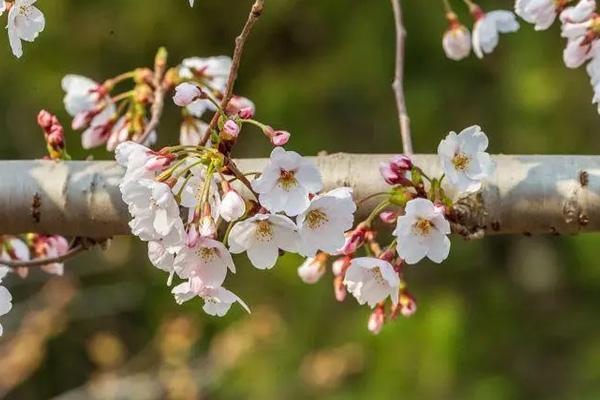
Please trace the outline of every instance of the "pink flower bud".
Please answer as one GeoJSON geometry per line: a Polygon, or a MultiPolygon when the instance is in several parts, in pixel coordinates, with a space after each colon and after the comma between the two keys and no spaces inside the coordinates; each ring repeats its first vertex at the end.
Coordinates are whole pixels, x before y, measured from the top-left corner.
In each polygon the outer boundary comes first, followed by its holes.
{"type": "Polygon", "coordinates": [[[273,136],[271,136],[271,143],[275,146],[282,146],[286,144],[289,140],[291,135],[289,132],[285,131],[275,131],[273,136]]]}
{"type": "Polygon", "coordinates": [[[406,174],[413,168],[413,164],[410,158],[406,156],[402,155],[398,155],[391,158],[390,162],[381,164],[379,169],[382,176],[387,183],[391,185],[396,185],[400,184],[402,185],[411,184],[406,174]]]}
{"type": "Polygon", "coordinates": [[[37,118],[37,122],[40,127],[45,130],[49,130],[52,125],[55,117],[52,114],[45,110],[41,110],[38,115],[37,118]]]}
{"type": "Polygon", "coordinates": [[[240,118],[245,119],[250,119],[254,117],[255,112],[254,107],[245,107],[241,109],[240,110],[238,114],[240,118]]]}
{"type": "Polygon", "coordinates": [[[186,245],[191,248],[192,247],[196,246],[200,237],[196,228],[195,225],[191,225],[187,232],[186,233],[186,245]]]}
{"type": "Polygon", "coordinates": [[[398,304],[393,307],[392,313],[397,316],[399,314],[405,317],[410,317],[415,313],[417,309],[417,305],[415,300],[413,296],[406,290],[402,290],[400,294],[398,304]]]}
{"type": "Polygon", "coordinates": [[[90,123],[94,115],[92,112],[88,111],[83,111],[79,113],[78,113],[73,119],[71,126],[73,130],[79,130],[84,128],[88,126],[90,123]]]}
{"type": "Polygon", "coordinates": [[[338,276],[344,273],[345,270],[349,264],[351,260],[351,257],[346,256],[336,259],[332,264],[332,271],[334,275],[334,276],[338,276]]]}
{"type": "Polygon", "coordinates": [[[373,334],[379,334],[381,331],[385,322],[385,313],[383,307],[377,306],[373,311],[370,316],[368,322],[368,330],[373,334]]]}
{"type": "Polygon", "coordinates": [[[357,249],[364,244],[365,239],[367,231],[363,227],[358,227],[347,236],[344,246],[340,249],[340,253],[346,255],[350,255],[356,252],[357,249]]]}
{"type": "Polygon", "coordinates": [[[232,189],[227,192],[223,198],[219,207],[219,213],[224,220],[228,222],[234,221],[238,219],[243,216],[246,210],[245,203],[243,199],[235,190],[232,189]]]}
{"type": "Polygon", "coordinates": [[[385,223],[392,224],[396,222],[399,215],[397,212],[391,211],[384,211],[379,214],[381,221],[385,223]]]}
{"type": "Polygon", "coordinates": [[[333,281],[334,288],[334,292],[336,300],[340,302],[343,302],[346,296],[346,288],[344,284],[343,283],[344,277],[342,276],[336,276],[333,281]]]}
{"type": "Polygon", "coordinates": [[[223,131],[227,139],[231,140],[237,138],[239,134],[240,130],[240,128],[238,124],[233,120],[232,119],[228,119],[224,124],[223,129],[223,131]]]}
{"type": "Polygon", "coordinates": [[[311,284],[318,282],[325,272],[325,262],[328,256],[323,253],[319,253],[316,257],[310,257],[305,260],[302,265],[298,268],[297,272],[299,277],[304,283],[311,284]]]}
{"type": "Polygon", "coordinates": [[[176,92],[173,98],[174,103],[180,107],[184,107],[190,104],[194,101],[202,96],[202,92],[200,88],[194,84],[185,82],[180,84],[175,88],[176,92]]]}

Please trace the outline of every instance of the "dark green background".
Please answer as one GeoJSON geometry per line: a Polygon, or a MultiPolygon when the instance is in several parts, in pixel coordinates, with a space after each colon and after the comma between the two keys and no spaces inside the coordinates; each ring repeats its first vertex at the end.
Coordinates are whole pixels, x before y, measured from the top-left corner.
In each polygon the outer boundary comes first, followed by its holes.
{"type": "MultiPolygon", "coordinates": [[[[132,238],[117,238],[111,251],[86,255],[68,264],[68,274],[81,287],[56,332],[43,342],[39,365],[7,395],[13,398],[46,398],[89,383],[137,372],[175,371],[175,377],[187,376],[203,398],[306,399],[596,399],[600,397],[600,271],[597,234],[577,237],[498,237],[470,243],[454,237],[450,258],[440,267],[424,262],[408,270],[409,285],[420,306],[415,317],[390,323],[377,338],[366,332],[367,309],[350,298],[342,305],[333,300],[330,274],[314,287],[302,284],[294,272],[301,259],[286,255],[272,272],[256,271],[239,256],[238,273],[227,282],[256,312],[249,318],[237,307],[223,320],[203,315],[200,300],[178,308],[168,293],[164,274],[149,265],[143,244],[132,238]],[[193,323],[182,364],[162,360],[157,349],[165,325],[178,315],[193,323]],[[90,343],[103,331],[122,345],[123,359],[102,369],[90,354],[90,343]],[[234,356],[227,368],[217,360],[234,356]],[[189,370],[197,359],[204,368],[189,370]]],[[[401,151],[391,84],[393,72],[394,30],[389,0],[266,0],[266,9],[247,46],[236,90],[256,102],[258,119],[293,133],[288,148],[309,155],[320,151],[382,153],[401,151]]],[[[444,58],[440,39],[446,27],[441,2],[430,0],[405,0],[407,31],[406,93],[416,152],[434,152],[445,133],[478,123],[489,136],[492,153],[594,154],[600,149],[599,116],[591,103],[592,91],[584,70],[569,71],[562,63],[562,40],[557,26],[540,34],[524,23],[520,32],[502,36],[496,52],[480,61],[473,56],[459,63],[444,58]]],[[[158,45],[167,46],[172,63],[188,56],[228,55],[252,2],[235,0],[199,0],[192,10],[185,0],[39,0],[47,19],[47,28],[34,44],[26,44],[21,61],[11,56],[7,38],[0,39],[0,158],[35,158],[44,155],[43,138],[34,118],[41,107],[57,113],[68,127],[69,120],[62,106],[61,76],[75,72],[101,80],[138,66],[150,65],[158,45]]],[[[16,303],[25,302],[45,283],[42,275],[34,272],[29,280],[7,279],[16,303]]],[[[253,130],[244,133],[235,156],[266,156],[271,146],[253,130]]],[[[160,132],[160,144],[175,143],[178,136],[177,110],[169,101],[160,132]]],[[[21,307],[5,317],[6,341],[18,328],[27,307],[21,307]]],[[[77,159],[88,155],[79,149],[78,133],[67,132],[69,151],[77,159]]],[[[510,8],[511,0],[482,0],[483,9],[510,8]]],[[[453,1],[465,24],[472,25],[461,2],[453,1]]],[[[92,153],[97,160],[112,157],[101,148],[92,153]]],[[[150,398],[167,396],[141,388],[150,398]]],[[[188,399],[197,392],[183,390],[188,399]]]]}

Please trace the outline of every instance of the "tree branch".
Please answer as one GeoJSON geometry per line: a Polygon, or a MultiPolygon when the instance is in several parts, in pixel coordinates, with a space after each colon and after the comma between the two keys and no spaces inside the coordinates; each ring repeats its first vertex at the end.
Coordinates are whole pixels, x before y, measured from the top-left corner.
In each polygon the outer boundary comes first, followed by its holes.
{"type": "MultiPolygon", "coordinates": [[[[233,89],[238,72],[244,47],[250,33],[255,23],[262,14],[264,7],[264,0],[256,0],[252,7],[246,22],[240,34],[236,37],[234,51],[232,59],[232,64],[223,98],[220,104],[220,108],[224,110],[227,106],[233,95],[233,89]]],[[[204,146],[210,137],[212,130],[215,128],[219,118],[219,113],[216,112],[210,122],[199,145],[204,146]]]]}
{"type": "Polygon", "coordinates": [[[164,81],[167,65],[167,54],[165,48],[160,48],[155,59],[154,74],[152,82],[154,89],[154,93],[153,102],[151,108],[151,117],[143,133],[136,141],[143,144],[158,126],[161,118],[164,107],[164,99],[167,87],[164,81]]]}
{"type": "Polygon", "coordinates": [[[391,0],[395,20],[396,36],[395,78],[392,85],[395,95],[398,113],[401,137],[403,146],[403,152],[409,155],[413,153],[410,125],[410,121],[407,112],[405,100],[403,83],[404,75],[405,43],[406,31],[403,24],[403,20],[401,4],[401,0],[391,0]]]}
{"type": "Polygon", "coordinates": [[[74,257],[80,253],[89,249],[95,245],[103,243],[94,239],[82,238],[75,238],[67,253],[54,257],[46,257],[23,261],[17,260],[0,260],[0,265],[15,269],[20,268],[39,267],[55,263],[62,263],[67,260],[74,257]]]}

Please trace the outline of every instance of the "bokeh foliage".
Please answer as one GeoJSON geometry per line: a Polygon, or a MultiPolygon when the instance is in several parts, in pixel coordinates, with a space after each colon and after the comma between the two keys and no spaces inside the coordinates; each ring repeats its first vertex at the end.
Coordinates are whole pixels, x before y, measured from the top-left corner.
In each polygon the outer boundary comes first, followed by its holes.
{"type": "MultiPolygon", "coordinates": [[[[366,332],[367,309],[358,307],[350,297],[343,305],[334,301],[329,276],[313,287],[302,284],[295,273],[299,258],[286,255],[271,273],[256,271],[240,258],[238,272],[228,283],[256,311],[249,318],[238,308],[221,320],[203,315],[199,300],[179,308],[169,296],[164,274],[148,265],[143,244],[131,238],[117,238],[108,252],[88,254],[70,263],[66,286],[78,289],[65,308],[53,313],[37,297],[47,278],[35,272],[29,280],[9,279],[18,306],[6,318],[6,338],[0,344],[0,354],[11,353],[21,370],[6,362],[0,363],[0,387],[9,388],[8,398],[48,398],[88,385],[87,396],[101,398],[131,398],[402,399],[595,399],[600,397],[600,267],[597,256],[598,234],[575,237],[496,237],[470,243],[454,237],[451,256],[441,267],[423,263],[408,270],[409,285],[420,305],[416,316],[390,324],[375,338],[366,332]],[[109,396],[95,387],[134,376],[141,379],[121,382],[109,396]],[[28,319],[40,306],[47,325],[45,330],[28,319]],[[11,345],[20,336],[20,346],[11,345]]],[[[248,44],[236,91],[256,101],[259,119],[294,133],[288,148],[309,154],[326,151],[388,153],[401,151],[392,91],[394,35],[389,1],[307,0],[266,0],[266,9],[248,44]]],[[[446,26],[440,1],[406,0],[407,49],[406,92],[416,151],[432,153],[445,133],[476,123],[485,128],[493,153],[593,153],[600,148],[600,118],[591,102],[592,93],[583,70],[569,71],[561,63],[562,42],[557,27],[540,34],[524,23],[519,33],[502,36],[498,50],[481,62],[473,57],[459,64],[444,58],[440,38],[446,26]]],[[[237,0],[199,0],[192,11],[185,0],[38,0],[47,18],[47,28],[33,45],[26,45],[23,60],[12,59],[6,38],[0,41],[0,133],[0,158],[35,158],[43,155],[43,138],[34,121],[38,109],[46,108],[68,121],[62,106],[61,76],[74,71],[100,80],[138,66],[149,65],[158,46],[167,46],[172,63],[187,56],[227,54],[252,2],[237,0]]],[[[265,156],[270,146],[257,134],[248,130],[238,147],[236,156],[265,156]]],[[[178,137],[177,110],[169,104],[160,131],[162,144],[173,143],[178,137]]],[[[78,148],[78,134],[68,133],[69,152],[77,159],[88,155],[78,148]]],[[[510,1],[490,0],[480,2],[484,8],[510,7],[510,1]]],[[[464,23],[470,21],[461,2],[453,1],[464,23]]],[[[91,152],[97,160],[111,157],[102,149],[91,152]]],[[[66,290],[59,285],[54,296],[66,290]]]]}

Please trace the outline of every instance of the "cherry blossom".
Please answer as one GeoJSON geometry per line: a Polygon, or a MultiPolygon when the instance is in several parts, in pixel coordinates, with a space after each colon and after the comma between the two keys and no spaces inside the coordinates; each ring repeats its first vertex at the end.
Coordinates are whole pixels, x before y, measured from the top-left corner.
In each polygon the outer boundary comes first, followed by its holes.
{"type": "Polygon", "coordinates": [[[10,45],[14,55],[19,59],[23,54],[21,40],[32,42],[38,37],[39,33],[43,31],[45,26],[45,19],[43,14],[38,8],[33,5],[37,0],[15,0],[8,13],[8,22],[7,26],[10,45]]]}
{"type": "Polygon", "coordinates": [[[194,1],[196,0],[189,0],[190,7],[193,7],[194,5],[194,1]]]}
{"type": "Polygon", "coordinates": [[[237,223],[233,226],[229,238],[229,243],[230,251],[235,254],[246,252],[252,264],[259,269],[270,269],[275,265],[279,254],[279,249],[290,252],[298,252],[298,235],[296,225],[288,218],[284,216],[275,214],[263,214],[259,213],[251,217],[237,223]]]}
{"type": "Polygon", "coordinates": [[[408,202],[405,209],[405,215],[398,217],[397,226],[393,233],[397,240],[397,251],[399,256],[408,264],[414,264],[427,257],[434,262],[439,263],[446,259],[449,253],[450,247],[450,242],[447,236],[450,232],[450,224],[445,218],[441,209],[435,206],[429,199],[417,198],[408,202]]]}
{"type": "Polygon", "coordinates": [[[321,175],[314,164],[293,151],[287,151],[280,147],[275,147],[271,153],[270,158],[260,177],[252,182],[252,187],[259,195],[259,200],[262,206],[274,213],[283,211],[290,216],[295,216],[307,209],[310,203],[308,194],[320,192],[323,185],[321,175]]]}
{"type": "Polygon", "coordinates": [[[451,59],[457,61],[463,59],[469,55],[471,51],[471,36],[469,30],[463,25],[459,21],[454,13],[450,13],[448,17],[450,25],[443,37],[442,43],[446,56],[451,59]]]}
{"type": "Polygon", "coordinates": [[[208,129],[208,124],[201,120],[197,118],[189,116],[183,119],[180,130],[180,134],[179,141],[181,145],[198,145],[202,138],[203,133],[208,129]]]}
{"type": "Polygon", "coordinates": [[[224,195],[218,210],[220,215],[225,221],[229,222],[234,221],[242,217],[246,213],[246,208],[244,200],[237,191],[233,189],[229,189],[224,195]]]}
{"type": "Polygon", "coordinates": [[[133,234],[145,241],[163,241],[164,245],[169,246],[179,246],[183,241],[183,223],[179,215],[179,208],[169,186],[163,183],[148,179],[143,179],[132,186],[130,190],[123,191],[123,200],[128,204],[130,213],[133,218],[129,224],[133,234]]]}
{"type": "MultiPolygon", "coordinates": [[[[5,269],[8,270],[5,265],[1,264],[1,260],[6,260],[29,261],[31,257],[30,249],[24,241],[15,237],[11,237],[10,239],[4,241],[4,244],[0,243],[0,272],[4,273],[5,269]]],[[[28,274],[28,268],[21,267],[14,270],[21,278],[25,278],[28,274]]]]}
{"type": "Polygon", "coordinates": [[[171,274],[174,272],[174,265],[175,255],[180,248],[174,247],[169,248],[164,246],[162,242],[156,241],[148,241],[148,257],[150,261],[155,267],[171,274]]]}
{"type": "Polygon", "coordinates": [[[206,286],[201,279],[193,277],[187,281],[173,288],[172,292],[178,304],[182,304],[196,297],[200,297],[205,301],[203,309],[207,314],[215,316],[224,316],[229,310],[232,304],[237,302],[250,314],[250,310],[245,302],[232,292],[222,287],[218,287],[206,286]]]}
{"type": "Polygon", "coordinates": [[[492,52],[498,44],[499,38],[499,33],[508,33],[518,31],[519,25],[514,14],[512,12],[504,10],[498,10],[485,13],[477,6],[472,12],[476,21],[473,30],[472,41],[474,52],[478,58],[483,58],[484,54],[488,54],[492,52]]]}
{"type": "Polygon", "coordinates": [[[205,237],[199,237],[193,243],[189,243],[181,248],[178,252],[174,260],[174,269],[178,276],[184,279],[195,277],[200,279],[205,286],[219,287],[223,284],[228,269],[235,274],[235,266],[230,253],[221,242],[205,237]]]}
{"type": "MultiPolygon", "coordinates": [[[[5,286],[0,286],[0,316],[7,314],[12,308],[12,296],[8,290],[5,286]]],[[[5,267],[0,267],[0,284],[9,271],[9,269],[5,267]]],[[[0,324],[0,336],[3,335],[3,328],[0,324]]]]}
{"type": "Polygon", "coordinates": [[[368,321],[368,330],[372,333],[376,335],[380,333],[382,329],[385,322],[385,313],[383,307],[376,307],[371,314],[368,321]]]}
{"type": "Polygon", "coordinates": [[[381,259],[370,257],[359,257],[352,260],[348,269],[345,274],[344,283],[348,290],[357,300],[361,305],[366,303],[372,308],[389,296],[394,304],[397,304],[400,284],[400,279],[390,263],[381,259]]]}
{"type": "Polygon", "coordinates": [[[480,189],[482,180],[488,177],[494,172],[495,165],[486,151],[488,145],[488,141],[487,137],[480,127],[475,125],[464,129],[458,135],[454,132],[450,132],[445,139],[441,141],[438,147],[438,155],[445,174],[451,184],[460,192],[474,192],[480,189]]]}
{"type": "MultiPolygon", "coordinates": [[[[54,258],[63,255],[69,251],[69,243],[64,237],[56,235],[50,236],[46,236],[38,235],[33,245],[36,257],[41,258],[54,258]]],[[[64,263],[56,262],[41,266],[42,270],[48,273],[58,275],[63,275],[64,271],[64,263]]]]}
{"type": "Polygon", "coordinates": [[[187,106],[202,96],[202,92],[200,88],[196,85],[192,84],[188,82],[183,82],[176,87],[176,92],[173,98],[174,103],[179,106],[183,107],[187,106]]]}
{"type": "MultiPolygon", "coordinates": [[[[196,57],[188,58],[183,60],[179,69],[179,76],[184,79],[193,79],[207,86],[212,90],[219,92],[223,92],[226,86],[232,61],[230,57],[223,56],[204,58],[196,57]]],[[[192,115],[198,118],[202,116],[206,110],[216,111],[215,105],[207,99],[198,99],[187,105],[186,110],[192,115]]]]}
{"type": "Polygon", "coordinates": [[[65,76],[62,80],[62,87],[66,94],[63,100],[66,110],[70,115],[74,117],[80,113],[90,111],[97,107],[99,102],[106,99],[101,96],[102,89],[100,84],[84,76],[70,74],[65,76]]]}
{"type": "Polygon", "coordinates": [[[354,220],[354,213],[356,210],[356,206],[352,198],[352,188],[342,187],[317,196],[312,199],[309,206],[297,219],[298,230],[300,238],[300,242],[299,253],[307,257],[314,257],[318,249],[328,253],[334,253],[344,245],[345,241],[345,232],[352,228],[354,220]]]}
{"type": "Polygon", "coordinates": [[[516,0],[515,5],[515,13],[526,21],[532,24],[535,24],[535,30],[545,30],[549,28],[556,18],[558,12],[557,8],[561,3],[560,1],[552,0],[516,0]]]}
{"type": "Polygon", "coordinates": [[[567,45],[563,52],[563,61],[568,68],[577,68],[593,57],[592,48],[597,41],[599,36],[594,27],[598,25],[598,17],[594,14],[595,2],[583,1],[576,6],[565,9],[561,15],[561,19],[563,22],[561,36],[567,38],[567,45]]]}
{"type": "Polygon", "coordinates": [[[297,271],[298,275],[303,282],[309,284],[313,284],[319,281],[325,272],[326,268],[325,263],[326,257],[320,254],[315,257],[306,258],[304,262],[300,266],[297,271]]]}

